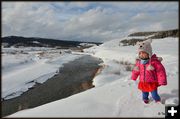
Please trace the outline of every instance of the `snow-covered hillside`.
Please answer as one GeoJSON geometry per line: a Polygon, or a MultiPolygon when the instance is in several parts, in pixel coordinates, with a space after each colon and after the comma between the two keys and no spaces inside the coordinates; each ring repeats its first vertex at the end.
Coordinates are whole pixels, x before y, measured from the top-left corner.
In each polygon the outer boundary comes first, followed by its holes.
{"type": "Polygon", "coordinates": [[[178,94],[178,73],[179,75],[178,66],[178,38],[172,38],[168,38],[160,39],[154,39],[152,43],[153,51],[158,56],[163,57],[162,64],[165,66],[167,74],[168,85],[160,87],[158,91],[162,99],[162,103],[156,103],[152,100],[149,104],[144,104],[141,95],[141,91],[137,87],[138,81],[133,81],[130,79],[131,75],[131,71],[126,67],[129,65],[134,64],[137,54],[135,46],[119,46],[119,39],[113,40],[105,43],[99,46],[95,46],[85,50],[85,52],[97,57],[101,58],[104,62],[104,66],[100,74],[93,79],[93,83],[95,87],[84,92],[76,94],[64,99],[53,102],[34,108],[21,111],[8,116],[11,117],[164,117],[163,113],[165,113],[165,105],[171,104],[176,105],[179,103],[178,94]]]}

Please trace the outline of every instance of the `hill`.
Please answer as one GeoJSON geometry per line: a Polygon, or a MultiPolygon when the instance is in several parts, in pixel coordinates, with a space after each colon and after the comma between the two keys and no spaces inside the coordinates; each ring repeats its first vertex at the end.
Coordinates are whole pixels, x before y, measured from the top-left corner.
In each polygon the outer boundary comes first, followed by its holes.
{"type": "Polygon", "coordinates": [[[80,48],[85,47],[89,47],[89,45],[83,46],[80,44],[85,43],[97,45],[100,45],[101,43],[90,42],[86,42],[72,41],[59,40],[55,39],[39,38],[30,37],[14,36],[9,36],[7,37],[2,37],[2,42],[5,47],[12,47],[10,46],[18,47],[22,46],[27,47],[50,47],[67,48],[73,48],[78,47],[80,48]]]}
{"type": "Polygon", "coordinates": [[[179,29],[175,29],[171,30],[160,31],[146,32],[136,32],[129,35],[128,36],[128,37],[120,41],[120,45],[121,44],[124,46],[130,45],[134,45],[137,43],[135,42],[142,41],[148,39],[159,39],[168,37],[172,37],[176,38],[174,37],[179,37],[179,29]]]}

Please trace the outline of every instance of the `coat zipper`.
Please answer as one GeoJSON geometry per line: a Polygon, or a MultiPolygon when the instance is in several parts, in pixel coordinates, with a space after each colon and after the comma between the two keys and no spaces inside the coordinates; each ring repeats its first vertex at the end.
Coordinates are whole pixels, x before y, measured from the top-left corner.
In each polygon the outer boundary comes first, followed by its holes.
{"type": "Polygon", "coordinates": [[[145,74],[146,66],[144,64],[144,83],[145,81],[145,74]]]}

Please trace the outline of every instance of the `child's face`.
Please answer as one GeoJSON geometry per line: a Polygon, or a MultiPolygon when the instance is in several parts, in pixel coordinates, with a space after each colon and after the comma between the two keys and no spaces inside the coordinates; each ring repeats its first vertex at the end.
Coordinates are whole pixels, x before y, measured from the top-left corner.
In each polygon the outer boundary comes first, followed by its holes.
{"type": "Polygon", "coordinates": [[[140,52],[139,53],[139,58],[144,59],[150,58],[149,57],[148,53],[142,51],[140,52]]]}

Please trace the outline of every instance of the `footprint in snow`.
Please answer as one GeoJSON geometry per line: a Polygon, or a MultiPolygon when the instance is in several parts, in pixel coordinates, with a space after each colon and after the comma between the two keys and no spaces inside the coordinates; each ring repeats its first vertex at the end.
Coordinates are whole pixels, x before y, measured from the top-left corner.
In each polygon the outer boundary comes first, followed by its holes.
{"type": "Polygon", "coordinates": [[[140,105],[140,101],[139,98],[135,97],[138,95],[134,95],[134,92],[129,92],[130,97],[125,98],[124,96],[120,97],[119,98],[116,103],[114,115],[115,117],[119,117],[126,116],[124,117],[128,116],[127,117],[131,116],[136,115],[141,115],[143,110],[144,110],[143,105],[140,105]],[[135,109],[136,111],[138,107],[138,112],[134,111],[135,109]],[[130,114],[131,112],[131,115],[130,114]]]}
{"type": "Polygon", "coordinates": [[[120,115],[120,104],[121,100],[119,100],[121,99],[117,100],[115,107],[114,117],[115,115],[115,117],[119,117],[120,115]]]}

